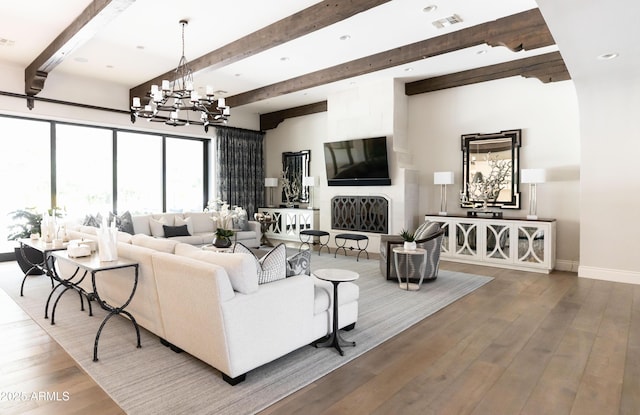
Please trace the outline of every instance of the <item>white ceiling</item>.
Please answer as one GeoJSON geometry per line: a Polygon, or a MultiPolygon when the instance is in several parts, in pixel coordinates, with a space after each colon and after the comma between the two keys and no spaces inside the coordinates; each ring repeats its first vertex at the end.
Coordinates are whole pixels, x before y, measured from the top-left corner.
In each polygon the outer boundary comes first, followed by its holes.
{"type": "MultiPolygon", "coordinates": [[[[192,60],[250,33],[319,2],[312,0],[237,0],[228,2],[196,0],[137,0],[95,36],[72,52],[54,71],[113,82],[131,88],[175,68],[181,54],[181,30],[178,20],[185,18],[190,21],[185,31],[185,54],[188,60],[192,60]]],[[[214,89],[226,91],[222,96],[231,96],[345,62],[538,7],[535,0],[394,0],[315,32],[219,69],[199,74],[195,80],[196,86],[212,85],[214,89]],[[443,29],[436,29],[430,22],[454,13],[462,17],[464,23],[443,29]],[[434,12],[426,13],[422,9],[431,4],[438,6],[434,12]],[[339,40],[342,35],[350,35],[350,40],[339,40]]],[[[28,0],[18,1],[0,0],[0,60],[26,67],[90,4],[92,0],[28,0]]],[[[515,53],[503,47],[482,46],[451,53],[324,86],[246,105],[251,112],[263,113],[325,100],[329,91],[364,79],[380,77],[395,78],[410,81],[513,60],[557,50],[557,46],[515,53]]]]}

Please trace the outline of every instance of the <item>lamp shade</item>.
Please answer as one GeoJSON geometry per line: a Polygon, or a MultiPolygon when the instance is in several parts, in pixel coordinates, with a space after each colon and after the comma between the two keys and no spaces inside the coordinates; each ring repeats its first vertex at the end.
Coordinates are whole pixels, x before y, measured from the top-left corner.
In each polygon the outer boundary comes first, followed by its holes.
{"type": "Polygon", "coordinates": [[[315,186],[315,177],[313,176],[306,176],[304,177],[303,178],[302,185],[311,187],[315,186]]]}
{"type": "Polygon", "coordinates": [[[434,172],[434,184],[435,184],[445,185],[454,184],[454,173],[452,172],[434,172]]]}
{"type": "Polygon", "coordinates": [[[265,187],[277,187],[278,185],[278,178],[265,178],[265,187]]]}
{"type": "Polygon", "coordinates": [[[544,183],[546,180],[546,173],[544,169],[521,169],[521,183],[544,183]]]}

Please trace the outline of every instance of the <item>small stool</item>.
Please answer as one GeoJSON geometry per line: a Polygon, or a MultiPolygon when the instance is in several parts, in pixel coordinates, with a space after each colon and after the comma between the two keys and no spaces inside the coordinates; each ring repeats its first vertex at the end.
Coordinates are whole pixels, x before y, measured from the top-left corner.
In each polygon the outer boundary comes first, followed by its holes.
{"type": "Polygon", "coordinates": [[[310,248],[312,247],[309,245],[320,245],[318,252],[319,257],[323,247],[327,248],[329,255],[330,253],[330,248],[328,247],[328,243],[330,239],[330,233],[325,231],[319,230],[302,230],[299,235],[301,243],[299,249],[300,252],[305,245],[310,248]],[[323,237],[326,236],[327,238],[326,242],[322,243],[321,237],[323,237]],[[313,237],[318,237],[318,241],[311,241],[313,237]]]}
{"type": "Polygon", "coordinates": [[[345,255],[346,257],[346,246],[347,240],[351,240],[356,241],[356,247],[347,247],[351,250],[357,249],[359,251],[357,255],[357,261],[359,261],[359,255],[363,252],[365,252],[367,256],[367,259],[369,259],[368,253],[365,249],[368,247],[369,239],[367,236],[358,234],[342,233],[344,234],[337,234],[335,237],[335,242],[337,247],[334,254],[335,258],[339,249],[343,249],[345,255]],[[364,247],[360,247],[360,241],[367,241],[364,247]],[[341,244],[338,243],[339,238],[341,240],[341,244]]]}

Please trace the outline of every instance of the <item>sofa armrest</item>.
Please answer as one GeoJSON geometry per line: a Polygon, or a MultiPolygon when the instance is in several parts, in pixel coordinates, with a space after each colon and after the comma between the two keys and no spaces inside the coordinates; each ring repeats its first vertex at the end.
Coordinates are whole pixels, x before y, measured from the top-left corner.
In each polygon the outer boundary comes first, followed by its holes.
{"type": "Polygon", "coordinates": [[[258,292],[246,295],[237,293],[233,298],[223,303],[224,335],[226,339],[230,356],[230,376],[237,376],[273,360],[312,341],[312,320],[314,313],[314,279],[304,274],[260,285],[258,292]]]}

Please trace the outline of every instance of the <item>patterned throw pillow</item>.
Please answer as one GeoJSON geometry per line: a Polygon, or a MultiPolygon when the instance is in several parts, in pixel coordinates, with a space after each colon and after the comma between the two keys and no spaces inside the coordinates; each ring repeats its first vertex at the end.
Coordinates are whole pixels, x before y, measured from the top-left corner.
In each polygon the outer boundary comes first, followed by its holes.
{"type": "Polygon", "coordinates": [[[108,223],[111,224],[114,219],[115,219],[116,228],[119,230],[134,235],[133,221],[131,213],[129,211],[125,211],[123,214],[118,216],[111,212],[109,214],[109,219],[108,223]]]}
{"type": "Polygon", "coordinates": [[[440,222],[430,221],[426,221],[419,226],[415,233],[415,237],[416,241],[422,240],[427,238],[440,230],[441,226],[440,222]]]}
{"type": "Polygon", "coordinates": [[[287,277],[304,274],[309,275],[311,274],[310,266],[311,258],[311,250],[303,250],[293,255],[287,259],[287,277]]]}
{"type": "Polygon", "coordinates": [[[258,277],[258,284],[263,284],[286,278],[287,272],[286,247],[284,243],[280,243],[261,258],[259,260],[251,250],[241,243],[236,243],[232,252],[243,253],[249,253],[255,258],[258,277]]]}
{"type": "Polygon", "coordinates": [[[84,220],[82,225],[87,226],[100,227],[102,223],[102,217],[100,213],[99,212],[96,216],[90,214],[86,215],[84,220]]]}

